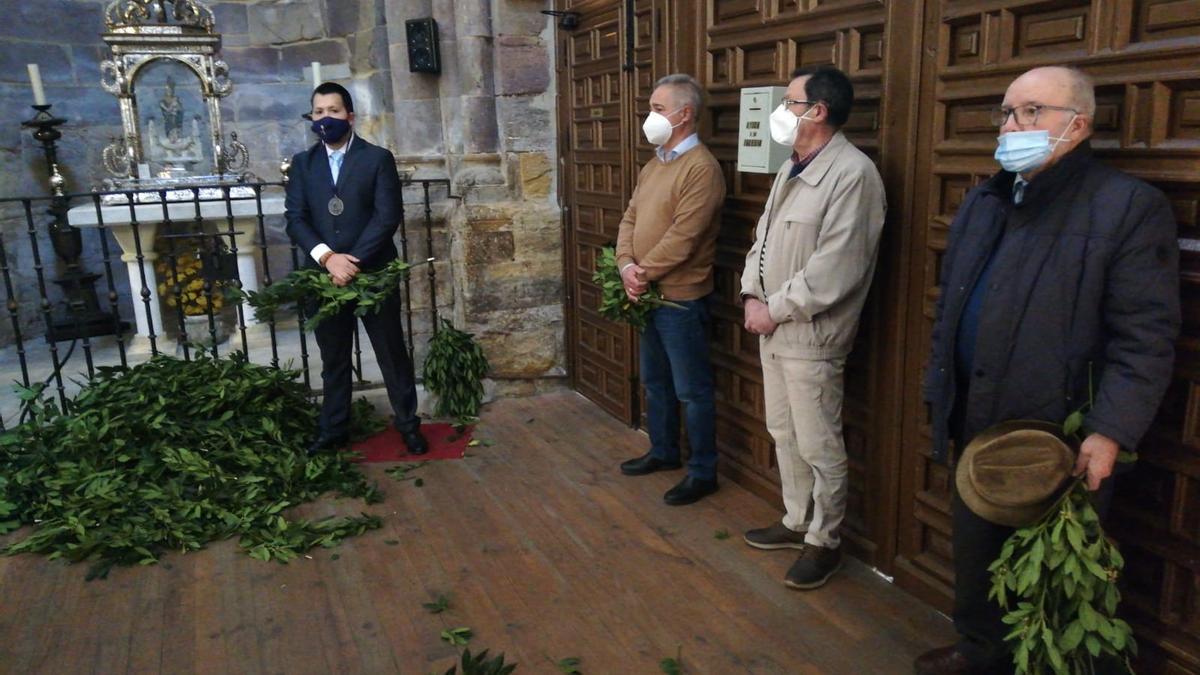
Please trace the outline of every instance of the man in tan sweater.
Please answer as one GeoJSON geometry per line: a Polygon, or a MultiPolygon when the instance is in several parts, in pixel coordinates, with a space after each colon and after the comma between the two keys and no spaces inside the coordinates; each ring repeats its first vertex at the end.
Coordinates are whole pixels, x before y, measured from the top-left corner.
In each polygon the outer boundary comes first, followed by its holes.
{"type": "Polygon", "coordinates": [[[779,107],[770,116],[772,139],[793,149],[793,157],[780,168],[754,238],[741,279],[746,331],[760,335],[766,423],[775,443],[786,515],[781,522],[745,533],[747,544],[762,549],[800,548],[801,554],[784,579],[791,588],[810,589],[823,585],[841,564],[839,529],[845,515],[847,495],[847,458],[842,432],[843,371],[873,274],[886,207],[882,182],[875,165],[840,133],[853,104],[853,87],[843,72],[829,66],[796,70],[779,107]]]}
{"type": "Polygon", "coordinates": [[[640,340],[640,372],[647,396],[647,414],[651,447],[645,455],[620,464],[625,475],[641,475],[680,467],[680,402],[684,404],[688,439],[691,450],[687,476],[663,496],[668,505],[690,504],[717,490],[716,470],[714,381],[709,356],[708,336],[710,319],[707,299],[713,289],[713,267],[719,223],[718,212],[726,190],[720,166],[696,134],[696,121],[701,103],[701,89],[693,77],[677,73],[658,80],[650,99],[651,112],[642,128],[648,141],[657,146],[656,156],[643,167],[619,230],[616,257],[626,292],[634,300],[654,282],[665,297],[683,308],[662,307],[652,310],[640,340]]]}

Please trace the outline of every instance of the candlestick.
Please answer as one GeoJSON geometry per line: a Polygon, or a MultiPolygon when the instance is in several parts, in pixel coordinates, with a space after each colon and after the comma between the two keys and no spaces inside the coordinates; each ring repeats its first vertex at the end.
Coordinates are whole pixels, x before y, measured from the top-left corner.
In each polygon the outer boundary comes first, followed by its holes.
{"type": "Polygon", "coordinates": [[[34,97],[34,104],[40,106],[47,104],[38,64],[27,64],[27,68],[34,97]]]}
{"type": "MultiPolygon", "coordinates": [[[[67,212],[69,205],[65,181],[58,164],[56,142],[63,134],[57,129],[67,121],[50,113],[51,104],[42,103],[34,106],[36,113],[30,120],[22,122],[23,126],[34,130],[33,137],[41,143],[46,159],[52,195],[47,213],[51,216],[48,232],[53,249],[63,263],[60,276],[53,281],[62,288],[67,302],[66,314],[53,318],[47,328],[47,338],[53,341],[110,334],[124,329],[123,324],[116,318],[100,309],[94,285],[101,275],[87,272],[79,259],[83,251],[82,236],[78,229],[70,225],[67,212]]],[[[45,100],[36,64],[29,64],[29,70],[36,98],[45,100]]]]}

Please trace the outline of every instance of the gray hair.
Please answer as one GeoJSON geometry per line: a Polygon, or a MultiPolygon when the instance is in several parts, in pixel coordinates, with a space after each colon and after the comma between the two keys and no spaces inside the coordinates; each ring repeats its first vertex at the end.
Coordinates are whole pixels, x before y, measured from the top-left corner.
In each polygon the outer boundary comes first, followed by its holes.
{"type": "Polygon", "coordinates": [[[1094,117],[1096,106],[1094,82],[1090,76],[1078,68],[1072,67],[1062,67],[1070,82],[1070,93],[1073,105],[1082,113],[1089,117],[1094,117]]]}
{"type": "Polygon", "coordinates": [[[695,114],[699,114],[702,103],[703,91],[698,81],[690,75],[682,73],[677,73],[664,76],[655,83],[655,89],[665,86],[671,86],[676,95],[676,101],[683,106],[690,106],[695,114]]]}

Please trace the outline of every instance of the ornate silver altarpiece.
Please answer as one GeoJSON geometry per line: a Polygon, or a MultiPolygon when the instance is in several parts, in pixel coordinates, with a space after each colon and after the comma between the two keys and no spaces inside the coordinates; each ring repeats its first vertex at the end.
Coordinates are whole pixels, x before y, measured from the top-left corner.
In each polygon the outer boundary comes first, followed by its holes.
{"type": "MultiPolygon", "coordinates": [[[[190,230],[162,236],[173,241],[211,241],[214,249],[224,252],[232,239],[236,244],[237,283],[246,291],[258,290],[255,235],[261,216],[283,214],[283,196],[261,196],[253,186],[241,184],[256,179],[246,171],[250,155],[234,131],[227,143],[222,128],[220,100],[233,91],[228,65],[218,57],[222,38],[215,30],[213,12],[199,0],[112,0],[104,12],[106,31],[101,35],[111,54],[101,64],[101,87],[119,99],[123,136],[113,139],[103,152],[103,163],[110,176],[105,182],[111,192],[101,197],[102,207],[84,203],[66,212],[73,227],[105,227],[118,240],[133,289],[131,297],[138,335],[147,337],[163,330],[163,321],[154,262],[160,257],[155,245],[158,230],[168,224],[190,230]]],[[[254,318],[247,316],[244,324],[251,327],[254,318]]]]}
{"type": "Polygon", "coordinates": [[[218,57],[222,38],[215,30],[213,12],[199,0],[114,0],[105,9],[106,32],[101,37],[112,53],[101,64],[101,86],[119,99],[124,137],[114,139],[103,151],[104,166],[111,176],[110,186],[120,188],[157,188],[188,185],[237,182],[249,163],[249,153],[235,131],[227,144],[222,129],[220,99],[232,92],[228,65],[218,57]]]}

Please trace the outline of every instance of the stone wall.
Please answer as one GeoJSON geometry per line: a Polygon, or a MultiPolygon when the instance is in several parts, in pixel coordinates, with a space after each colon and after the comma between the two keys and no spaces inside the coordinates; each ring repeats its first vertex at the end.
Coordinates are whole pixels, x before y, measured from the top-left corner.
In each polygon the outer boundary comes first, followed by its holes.
{"type": "MultiPolygon", "coordinates": [[[[308,63],[321,61],[324,78],[344,83],[355,98],[358,133],[396,152],[400,170],[414,177],[449,179],[453,196],[434,189],[432,254],[438,258],[438,311],[480,338],[505,389],[524,391],[535,385],[515,383],[563,376],[565,360],[563,353],[561,226],[558,206],[554,112],[553,24],[539,12],[551,6],[546,0],[228,0],[207,3],[214,11],[234,89],[222,102],[224,130],[237,132],[252,154],[251,171],[266,180],[278,180],[279,160],[311,144],[313,138],[299,115],[307,110],[311,82],[308,63]],[[409,73],[404,20],[425,17],[438,21],[443,70],[440,75],[409,73]]],[[[70,191],[88,190],[103,180],[100,152],[121,127],[117,101],[99,87],[99,63],[108,53],[100,37],[106,0],[44,0],[15,4],[0,26],[0,99],[17,117],[0,128],[0,196],[48,194],[40,146],[16,122],[33,114],[24,63],[39,62],[53,111],[68,120],[58,151],[70,191]]],[[[20,297],[21,330],[28,336],[43,332],[30,260],[31,252],[20,207],[0,205],[0,232],[20,297]]],[[[411,229],[408,242],[413,259],[427,255],[420,189],[410,188],[405,195],[411,229]]],[[[279,218],[268,222],[273,277],[290,268],[290,254],[279,218]]],[[[91,271],[101,271],[98,237],[87,231],[85,260],[91,271]]],[[[426,280],[416,280],[412,300],[419,316],[427,314],[430,302],[426,280]]],[[[128,307],[124,264],[113,265],[124,313],[128,307]]],[[[431,325],[415,327],[414,341],[422,348],[431,325]]],[[[12,340],[9,322],[0,320],[0,346],[12,340]]],[[[43,237],[43,259],[54,259],[43,237]]]]}
{"type": "Polygon", "coordinates": [[[417,176],[450,178],[459,201],[450,218],[450,241],[454,272],[455,323],[476,335],[486,350],[503,393],[523,393],[564,376],[561,212],[558,206],[554,109],[553,24],[539,12],[551,4],[541,0],[415,0],[387,4],[397,134],[396,150],[399,163],[417,176]],[[443,71],[440,75],[409,73],[403,21],[431,16],[438,22],[443,71]]]}

